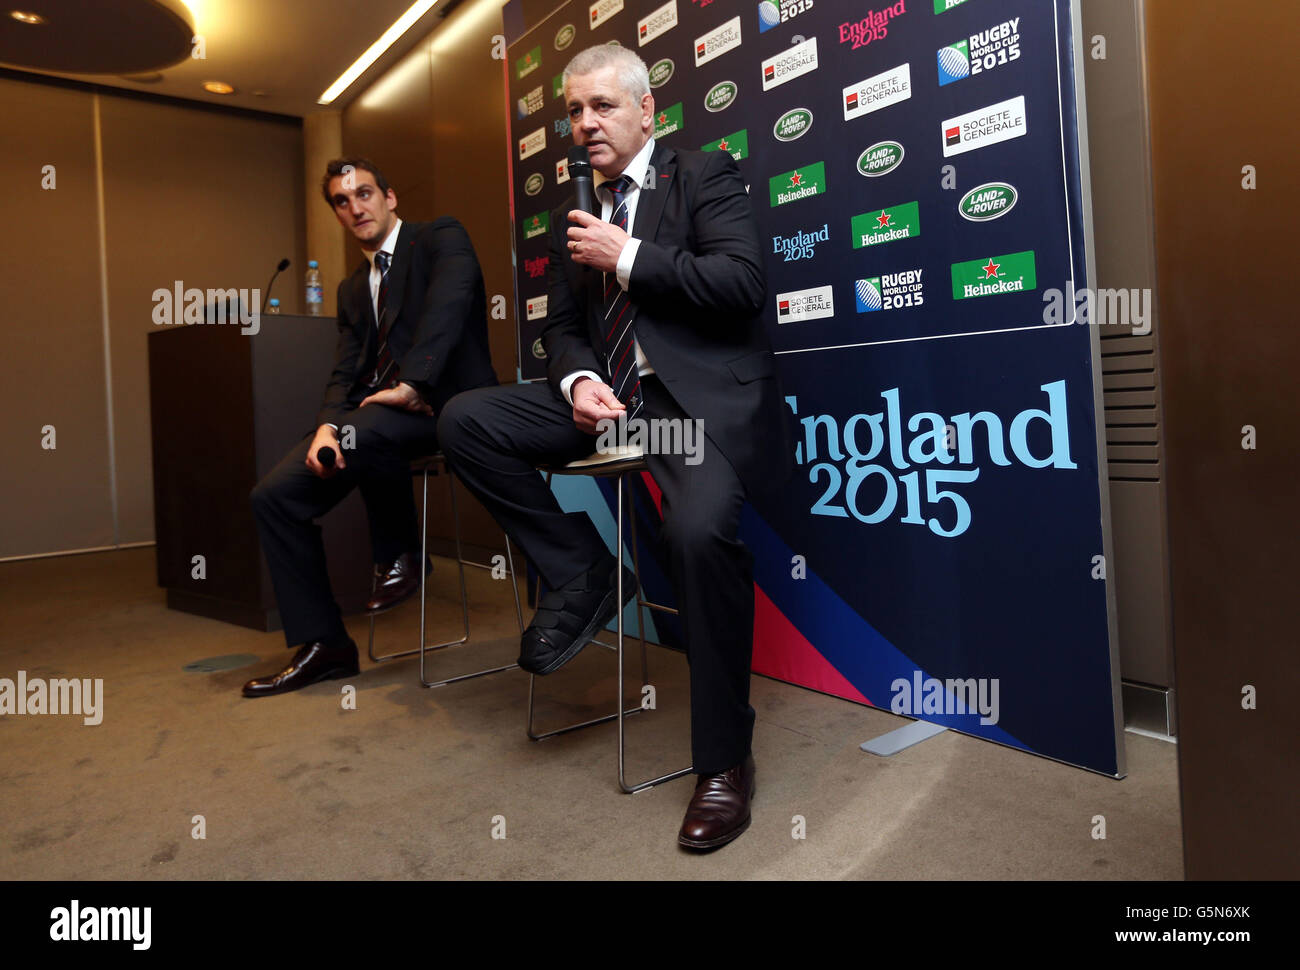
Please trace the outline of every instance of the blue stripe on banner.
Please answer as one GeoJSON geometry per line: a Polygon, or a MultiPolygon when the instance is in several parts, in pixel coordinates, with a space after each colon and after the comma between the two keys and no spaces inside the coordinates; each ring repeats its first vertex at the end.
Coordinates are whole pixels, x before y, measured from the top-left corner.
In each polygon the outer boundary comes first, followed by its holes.
{"type": "MultiPolygon", "coordinates": [[[[783,614],[841,675],[880,708],[889,711],[890,685],[898,678],[911,684],[919,666],[901,652],[809,569],[805,579],[792,578],[790,564],[794,553],[747,502],[742,513],[740,535],[754,555],[755,582],[783,614]]],[[[995,725],[982,725],[971,715],[926,714],[925,721],[1026,750],[1030,747],[995,725]]],[[[922,680],[931,675],[921,670],[922,680]]]]}

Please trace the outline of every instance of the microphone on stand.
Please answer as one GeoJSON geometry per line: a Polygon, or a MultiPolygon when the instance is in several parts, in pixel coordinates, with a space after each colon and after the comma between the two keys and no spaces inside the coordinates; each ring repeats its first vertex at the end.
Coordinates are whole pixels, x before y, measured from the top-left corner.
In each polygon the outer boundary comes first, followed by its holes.
{"type": "Polygon", "coordinates": [[[264,315],[270,297],[271,288],[278,275],[291,265],[289,258],[283,258],[279,263],[268,284],[265,292],[263,305],[261,311],[264,315]]]}
{"type": "Polygon", "coordinates": [[[600,211],[594,192],[594,183],[589,151],[585,146],[572,146],[568,152],[568,171],[575,188],[576,198],[576,207],[592,215],[599,217],[600,211]]]}

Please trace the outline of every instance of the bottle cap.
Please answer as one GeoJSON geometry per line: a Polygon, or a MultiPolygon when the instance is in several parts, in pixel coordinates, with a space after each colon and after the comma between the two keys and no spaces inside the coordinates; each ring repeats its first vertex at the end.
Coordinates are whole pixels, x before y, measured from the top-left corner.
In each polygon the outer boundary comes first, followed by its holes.
{"type": "Polygon", "coordinates": [[[318,262],[315,260],[311,260],[308,264],[309,268],[318,268],[318,262]]]}
{"type": "Polygon", "coordinates": [[[278,298],[271,298],[268,305],[277,307],[280,306],[280,302],[278,298]]]}

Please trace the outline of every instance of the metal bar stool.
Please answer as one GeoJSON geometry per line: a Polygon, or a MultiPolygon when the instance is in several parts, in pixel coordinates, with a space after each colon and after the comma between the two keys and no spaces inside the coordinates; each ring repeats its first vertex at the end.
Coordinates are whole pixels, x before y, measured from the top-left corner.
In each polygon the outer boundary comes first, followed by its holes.
{"type": "MultiPolygon", "coordinates": [[[[380,655],[374,653],[375,615],[369,617],[369,657],[375,663],[420,654],[420,682],[422,686],[432,688],[517,668],[517,663],[487,668],[476,672],[430,682],[425,673],[426,655],[435,651],[468,643],[470,633],[465,569],[467,565],[490,570],[492,565],[464,559],[463,553],[455,477],[446,463],[444,455],[440,452],[411,462],[411,472],[422,474],[421,542],[420,564],[427,562],[428,529],[428,484],[430,473],[441,471],[447,475],[452,511],[463,625],[463,635],[457,639],[430,645],[426,643],[426,570],[421,570],[419,647],[380,655]]],[[[517,621],[521,636],[524,626],[510,543],[506,538],[505,549],[509,580],[514,598],[517,621]]]]}
{"type": "MultiPolygon", "coordinates": [[[[624,599],[622,553],[624,542],[624,500],[626,475],[649,470],[640,449],[620,449],[607,453],[597,453],[587,458],[559,466],[541,468],[549,484],[554,475],[583,475],[596,478],[614,478],[617,500],[616,538],[617,568],[616,594],[618,604],[616,646],[597,640],[591,642],[617,653],[617,680],[616,713],[603,716],[542,733],[536,733],[534,718],[535,675],[530,675],[527,734],[530,739],[539,741],[613,720],[618,722],[618,744],[617,757],[619,786],[623,792],[631,794],[692,773],[693,765],[630,786],[626,780],[625,761],[626,738],[625,718],[643,712],[641,705],[624,710],[624,599]]],[[[644,599],[641,590],[635,508],[631,509],[629,520],[636,592],[635,596],[638,631],[641,646],[642,686],[649,682],[645,633],[641,610],[645,608],[674,615],[678,613],[676,609],[644,599]]]]}

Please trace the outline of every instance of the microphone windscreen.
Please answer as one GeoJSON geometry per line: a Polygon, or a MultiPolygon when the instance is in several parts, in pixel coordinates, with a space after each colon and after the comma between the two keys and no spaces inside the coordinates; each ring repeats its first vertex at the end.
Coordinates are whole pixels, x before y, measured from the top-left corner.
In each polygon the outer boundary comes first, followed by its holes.
{"type": "Polygon", "coordinates": [[[317,453],[317,460],[323,467],[330,468],[334,467],[336,460],[336,454],[334,448],[327,446],[322,446],[317,453]]]}

